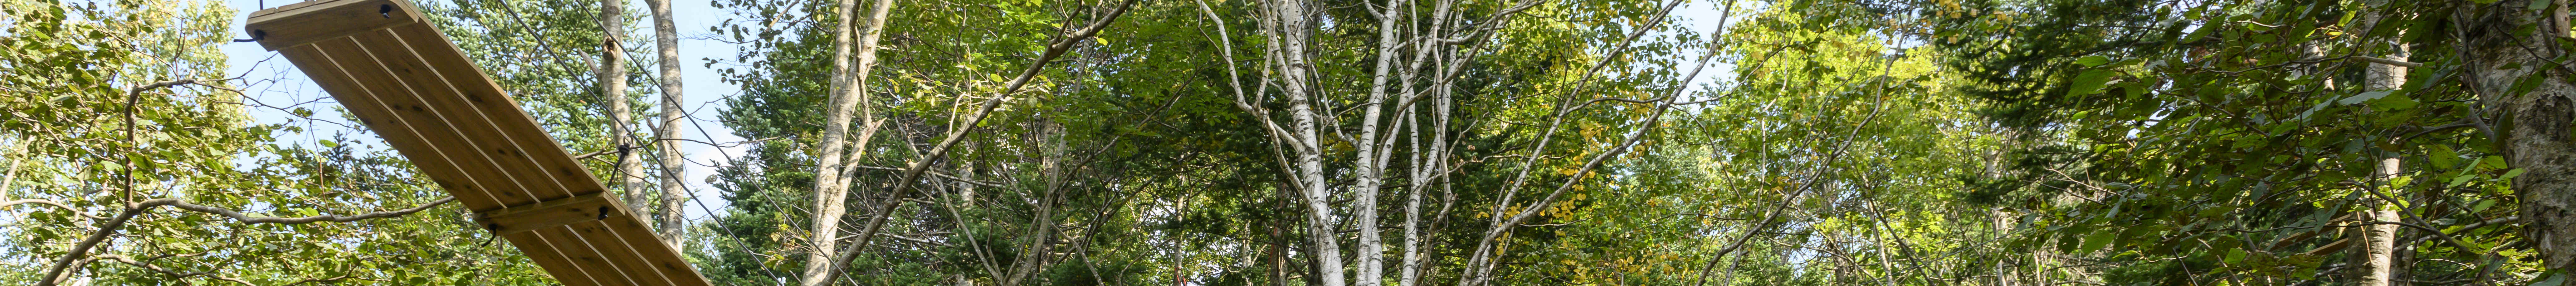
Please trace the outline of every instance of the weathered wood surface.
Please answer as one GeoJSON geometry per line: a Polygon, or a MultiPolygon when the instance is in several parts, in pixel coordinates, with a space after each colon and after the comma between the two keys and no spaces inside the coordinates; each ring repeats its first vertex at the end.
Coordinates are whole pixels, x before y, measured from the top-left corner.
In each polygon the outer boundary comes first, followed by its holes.
{"type": "Polygon", "coordinates": [[[503,91],[410,4],[402,0],[315,0],[254,12],[247,27],[264,48],[279,52],[439,185],[480,216],[484,227],[514,244],[551,275],[566,285],[710,285],[675,250],[660,242],[629,208],[605,197],[605,187],[549,136],[503,91]]]}

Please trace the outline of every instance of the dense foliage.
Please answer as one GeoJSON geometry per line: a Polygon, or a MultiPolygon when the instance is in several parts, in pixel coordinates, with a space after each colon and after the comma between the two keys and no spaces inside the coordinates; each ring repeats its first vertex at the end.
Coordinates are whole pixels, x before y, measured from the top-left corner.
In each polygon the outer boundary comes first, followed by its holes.
{"type": "MultiPolygon", "coordinates": [[[[682,156],[715,172],[695,175],[657,163],[636,176],[683,176],[708,195],[641,212],[688,218],[676,243],[704,275],[719,285],[1951,285],[2559,285],[2576,256],[2576,99],[2568,4],[2554,1],[1972,0],[1420,0],[892,1],[712,0],[715,11],[629,12],[612,27],[659,17],[718,18],[682,33],[733,49],[680,62],[738,89],[702,102],[663,100],[650,36],[624,36],[630,118],[652,118],[656,104],[683,104],[687,123],[743,139],[727,143],[646,132],[661,121],[617,122],[598,69],[607,39],[596,1],[450,0],[418,3],[437,25],[600,178],[618,177],[622,157],[684,151],[660,147],[620,148],[617,137],[721,146],[682,156]],[[836,173],[849,196],[820,192],[836,173]]],[[[279,64],[227,75],[237,9],[218,2],[0,0],[0,266],[0,283],[115,285],[222,284],[544,285],[554,281],[474,220],[317,89],[296,89],[279,64]],[[254,223],[210,209],[268,218],[394,212],[391,217],[340,222],[254,223]],[[154,208],[153,199],[175,199],[195,208],[154,208]]]]}

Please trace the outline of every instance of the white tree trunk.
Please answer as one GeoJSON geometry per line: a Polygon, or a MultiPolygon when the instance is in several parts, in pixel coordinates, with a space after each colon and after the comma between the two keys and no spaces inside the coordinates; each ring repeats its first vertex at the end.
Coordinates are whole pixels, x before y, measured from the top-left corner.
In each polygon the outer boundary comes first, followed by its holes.
{"type": "Polygon", "coordinates": [[[641,205],[647,196],[643,185],[641,155],[633,152],[643,147],[634,140],[630,125],[634,123],[631,103],[624,92],[627,87],[626,59],[622,43],[624,37],[623,0],[601,0],[600,5],[599,23],[603,31],[602,60],[596,71],[601,96],[606,99],[611,119],[611,142],[618,150],[616,182],[624,194],[628,205],[641,205]]]}
{"type": "Polygon", "coordinates": [[[1390,154],[1386,144],[1380,144],[1380,126],[1392,126],[1396,124],[1380,122],[1387,117],[1382,113],[1389,109],[1387,92],[1394,73],[1396,59],[1402,56],[1400,49],[1403,41],[1398,36],[1399,24],[1405,17],[1406,0],[1389,0],[1380,13],[1377,56],[1373,71],[1372,83],[1364,109],[1361,124],[1361,133],[1353,145],[1357,151],[1354,169],[1357,193],[1355,201],[1355,228],[1359,231],[1357,251],[1358,266],[1354,280],[1358,286],[1379,286],[1384,280],[1383,265],[1385,245],[1378,227],[1378,214],[1377,201],[1385,172],[1386,161],[1385,156],[1390,154]]]}
{"type": "Polygon", "coordinates": [[[1301,199],[1306,208],[1310,252],[1322,286],[1344,286],[1346,281],[1334,223],[1336,217],[1330,204],[1330,191],[1324,178],[1327,171],[1323,163],[1319,126],[1333,122],[1324,118],[1314,105],[1315,95],[1307,84],[1312,80],[1308,72],[1312,64],[1307,54],[1307,41],[1311,34],[1305,0],[1280,0],[1269,2],[1272,31],[1267,31],[1273,42],[1272,57],[1278,58],[1279,84],[1290,103],[1293,130],[1287,143],[1298,145],[1294,163],[1295,172],[1299,178],[1301,199]]]}
{"type": "MultiPolygon", "coordinates": [[[[2397,225],[2376,223],[2400,221],[2398,215],[2389,202],[2374,197],[2364,199],[2358,211],[2363,222],[2375,223],[2357,227],[2351,233],[2362,243],[2355,249],[2353,266],[2354,286],[2391,286],[2396,266],[2393,260],[2396,235],[2399,230],[2397,225]]],[[[2401,89],[2409,69],[2400,65],[2367,64],[2363,87],[2367,90],[2376,91],[2401,89]]],[[[2408,48],[2403,44],[2392,41],[2380,42],[2364,42],[2358,47],[2363,53],[2384,48],[2390,51],[2383,57],[2400,61],[2409,60],[2408,48]]],[[[2402,172],[2400,159],[2392,157],[2380,161],[2376,180],[2381,187],[2402,172]]],[[[2366,26],[2375,26],[2382,16],[2375,14],[2365,16],[2366,26]]]]}
{"type": "Polygon", "coordinates": [[[683,249],[681,237],[684,233],[682,203],[689,196],[682,183],[685,173],[679,141],[666,139],[677,137],[677,124],[681,121],[682,81],[677,44],[676,28],[673,23],[669,0],[647,0],[654,18],[654,26],[660,71],[660,92],[663,99],[660,105],[660,121],[654,133],[654,143],[660,151],[659,164],[662,170],[661,185],[662,196],[659,207],[659,230],[664,241],[675,249],[683,249]]]}
{"type": "Polygon", "coordinates": [[[856,0],[839,0],[837,10],[840,19],[835,27],[835,48],[833,84],[827,108],[825,131],[819,141],[812,232],[809,242],[812,252],[808,257],[800,285],[818,286],[831,284],[826,278],[831,271],[840,217],[846,212],[845,205],[848,182],[845,178],[847,162],[845,153],[862,153],[878,121],[873,121],[861,133],[856,144],[848,144],[846,136],[853,118],[852,111],[860,109],[866,99],[864,82],[875,62],[876,42],[883,29],[885,19],[893,4],[891,0],[876,0],[871,10],[865,30],[854,42],[851,36],[856,20],[856,0]],[[856,63],[852,63],[852,54],[856,54],[856,63]]]}

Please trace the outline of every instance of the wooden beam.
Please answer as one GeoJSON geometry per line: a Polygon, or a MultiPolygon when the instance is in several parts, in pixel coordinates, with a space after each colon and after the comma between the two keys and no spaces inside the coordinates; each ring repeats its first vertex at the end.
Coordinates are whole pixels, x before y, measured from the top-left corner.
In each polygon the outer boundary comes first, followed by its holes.
{"type": "Polygon", "coordinates": [[[560,282],[569,285],[709,285],[705,279],[627,208],[608,196],[605,185],[582,166],[537,124],[521,107],[405,0],[316,0],[253,12],[248,28],[263,47],[281,53],[388,143],[420,168],[419,172],[478,214],[478,222],[519,249],[560,282]]]}
{"type": "Polygon", "coordinates": [[[263,47],[272,51],[322,40],[331,39],[357,32],[377,30],[403,24],[420,23],[424,17],[408,1],[386,0],[319,0],[302,2],[253,12],[247,28],[263,47]]]}
{"type": "Polygon", "coordinates": [[[505,235],[534,230],[628,216],[628,211],[614,200],[608,198],[602,193],[593,193],[557,200],[553,200],[518,206],[509,206],[490,211],[482,212],[478,222],[496,233],[505,235]]]}

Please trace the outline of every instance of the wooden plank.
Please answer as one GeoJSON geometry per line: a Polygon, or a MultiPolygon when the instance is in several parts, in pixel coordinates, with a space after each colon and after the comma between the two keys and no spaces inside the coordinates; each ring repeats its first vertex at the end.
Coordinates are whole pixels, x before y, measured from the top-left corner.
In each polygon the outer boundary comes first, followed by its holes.
{"type": "Polygon", "coordinates": [[[656,232],[639,220],[627,219],[629,220],[610,220],[602,222],[611,225],[612,230],[618,233],[624,244],[634,247],[645,262],[649,263],[648,267],[655,267],[670,280],[680,285],[707,285],[707,279],[675,249],[659,239],[656,232]],[[702,281],[691,284],[692,281],[702,281]]]}
{"type": "MultiPolygon", "coordinates": [[[[680,285],[670,280],[671,275],[663,273],[661,268],[655,267],[639,253],[646,249],[669,249],[658,242],[648,245],[634,245],[627,242],[623,235],[612,228],[610,222],[615,220],[600,220],[573,224],[567,226],[584,241],[616,263],[612,264],[628,274],[628,277],[638,285],[653,285],[657,286],[680,285]]],[[[636,221],[631,219],[625,219],[621,221],[636,221]]]]}
{"type": "MultiPolygon", "coordinates": [[[[285,55],[289,62],[308,74],[316,84],[332,95],[341,104],[347,107],[349,114],[371,128],[399,153],[408,158],[423,174],[431,176],[434,182],[443,189],[452,193],[480,187],[471,180],[461,181],[450,181],[441,178],[462,177],[450,161],[436,150],[414,146],[418,135],[399,118],[389,115],[385,108],[377,107],[372,95],[357,84],[348,80],[344,73],[328,56],[311,46],[299,46],[278,51],[285,55]]],[[[461,202],[470,208],[487,206],[496,208],[500,205],[496,200],[481,196],[458,196],[461,202]]]]}
{"type": "MultiPolygon", "coordinates": [[[[359,49],[371,53],[386,72],[408,87],[420,106],[414,106],[408,111],[432,113],[445,120],[445,128],[453,130],[461,136],[432,146],[446,150],[448,154],[469,154],[467,161],[476,160],[493,168],[490,174],[470,174],[508,177],[518,183],[519,189],[487,189],[506,204],[518,205],[522,202],[561,198],[568,196],[540,197],[537,193],[560,193],[572,187],[524,156],[513,156],[547,149],[560,150],[559,145],[522,146],[505,138],[530,136],[505,132],[483,112],[465,106],[466,94],[458,90],[451,82],[460,81],[444,76],[427,65],[405,42],[387,31],[379,30],[354,34],[359,49]]],[[[477,73],[472,75],[471,81],[490,82],[477,73]]],[[[405,26],[426,26],[425,22],[405,26]]]]}
{"type": "MultiPolygon", "coordinates": [[[[371,47],[395,46],[371,49],[401,49],[403,54],[418,56],[413,58],[380,58],[388,69],[412,82],[430,83],[418,94],[430,108],[450,117],[455,127],[484,140],[471,140],[476,152],[492,150],[484,156],[494,161],[504,173],[516,174],[523,184],[533,188],[520,190],[530,197],[570,196],[563,199],[550,199],[528,206],[529,211],[509,212],[509,208],[487,212],[498,232],[511,233],[561,225],[606,220],[633,222],[629,209],[606,197],[606,192],[598,188],[575,189],[566,185],[580,184],[599,185],[595,179],[588,176],[560,149],[521,148],[516,139],[536,139],[546,146],[556,146],[530,123],[516,126],[532,127],[519,132],[496,132],[503,125],[491,119],[529,118],[512,105],[476,104],[478,100],[463,100],[473,93],[458,90],[446,74],[479,78],[483,76],[478,70],[449,68],[447,73],[430,65],[442,49],[455,57],[449,63],[462,63],[463,58],[450,47],[443,49],[417,47],[430,41],[407,41],[388,30],[353,36],[371,47]],[[534,158],[560,158],[561,166],[555,168],[539,167],[534,158]],[[480,112],[489,109],[472,106],[501,107],[504,112],[480,112]]],[[[581,238],[544,236],[559,249],[568,249],[575,257],[588,258],[595,254],[630,281],[642,285],[677,285],[669,279],[673,274],[656,264],[685,264],[685,260],[655,261],[644,259],[646,252],[669,254],[664,256],[678,258],[667,246],[639,249],[622,243],[600,243],[602,233],[575,225],[574,232],[581,238]],[[583,253],[565,242],[586,241],[592,253],[583,253]]],[[[416,31],[433,31],[423,23],[394,28],[416,31]]],[[[694,280],[703,281],[692,269],[682,267],[694,280]]],[[[499,196],[519,196],[524,194],[495,192],[499,196]]],[[[578,258],[573,264],[582,264],[595,260],[578,258]]],[[[587,269],[597,269],[599,265],[582,265],[587,269]]],[[[623,237],[611,231],[606,237],[623,237]]],[[[645,241],[658,241],[648,236],[645,241]]]]}
{"type": "Polygon", "coordinates": [[[504,139],[519,146],[524,146],[522,150],[504,151],[505,155],[521,157],[534,163],[537,169],[528,171],[548,174],[570,187],[561,193],[536,192],[541,198],[568,197],[573,195],[605,192],[604,185],[549,136],[538,125],[533,117],[529,116],[496,84],[487,79],[485,74],[476,67],[442,34],[429,25],[394,26],[388,30],[401,39],[432,69],[447,77],[470,77],[474,80],[452,80],[464,99],[465,106],[453,106],[479,111],[505,134],[514,135],[504,139]]]}
{"type": "Polygon", "coordinates": [[[604,183],[584,169],[498,86],[405,0],[318,0],[254,12],[249,27],[265,48],[281,51],[357,116],[446,190],[483,215],[478,220],[517,247],[558,280],[569,285],[709,285],[705,279],[627,208],[606,193],[604,183]]]}
{"type": "MultiPolygon", "coordinates": [[[[620,271],[650,270],[664,276],[659,282],[646,279],[638,282],[650,285],[676,284],[680,281],[706,281],[703,277],[676,252],[665,245],[661,247],[636,247],[632,244],[659,245],[663,244],[637,219],[613,219],[622,216],[631,216],[631,211],[609,211],[610,215],[602,224],[612,226],[599,229],[575,227],[584,240],[606,252],[615,261],[643,260],[646,265],[640,266],[620,264],[620,271]],[[617,241],[603,241],[604,237],[613,237],[617,241]]],[[[396,39],[404,41],[429,69],[448,76],[483,76],[451,45],[432,45],[439,42],[411,40],[425,38],[444,38],[426,25],[405,25],[387,29],[396,39]]],[[[587,172],[578,172],[579,165],[565,152],[513,151],[496,149],[494,154],[515,154],[525,159],[540,161],[539,165],[559,166],[519,170],[542,173],[552,170],[556,180],[565,180],[567,185],[589,184],[598,186],[598,180],[587,172]]],[[[534,127],[533,120],[518,109],[513,102],[479,100],[431,102],[443,108],[472,108],[481,110],[499,126],[534,127]],[[497,124],[510,119],[526,120],[529,124],[497,124]]],[[[611,199],[606,199],[604,189],[565,189],[575,198],[587,198],[580,208],[589,209],[608,207],[613,210],[630,210],[611,199]]],[[[458,84],[459,95],[474,99],[476,94],[502,94],[497,85],[472,85],[458,84]],[[483,87],[481,92],[471,91],[483,87]]],[[[505,140],[520,141],[521,145],[543,144],[553,146],[551,139],[533,136],[509,136],[505,140]]],[[[554,212],[572,217],[599,216],[597,209],[581,212],[554,212]]],[[[505,134],[545,134],[532,127],[518,132],[501,132],[505,134]]],[[[582,219],[553,220],[546,224],[578,222],[582,219]]],[[[502,224],[503,231],[517,231],[523,228],[502,224]]],[[[532,189],[541,197],[557,195],[532,189]]],[[[496,95],[497,100],[508,100],[496,95]]]]}
{"type": "MultiPolygon", "coordinates": [[[[489,184],[481,194],[497,198],[502,205],[522,205],[539,203],[526,194],[527,184],[549,183],[503,171],[481,150],[480,142],[465,138],[490,138],[465,134],[472,128],[456,128],[471,125],[459,124],[441,115],[441,110],[429,108],[412,84],[393,75],[382,58],[375,57],[367,46],[361,45],[355,36],[312,43],[345,67],[365,66],[374,68],[346,68],[351,79],[364,84],[382,106],[407,122],[436,122],[437,126],[413,125],[433,132],[425,132],[421,145],[444,154],[453,154],[464,174],[483,182],[503,181],[509,184],[489,184]]],[[[566,245],[567,242],[579,242],[578,238],[550,237],[540,234],[542,244],[513,244],[525,249],[555,249],[573,259],[539,264],[543,267],[568,267],[584,273],[605,274],[592,276],[630,276],[640,274],[624,270],[589,246],[566,245]]],[[[610,279],[610,285],[631,285],[610,279]]],[[[464,192],[456,195],[477,195],[464,192]]]]}
{"type": "Polygon", "coordinates": [[[424,18],[410,2],[396,0],[322,0],[303,2],[254,12],[246,28],[264,48],[274,51],[288,47],[337,38],[356,32],[371,31],[402,24],[421,23],[424,18]]]}
{"type": "Polygon", "coordinates": [[[520,232],[512,234],[493,234],[504,237],[545,271],[561,283],[574,286],[588,285],[597,286],[620,285],[602,282],[602,276],[616,275],[616,273],[588,273],[595,270],[576,267],[569,263],[570,259],[558,247],[554,246],[555,242],[547,240],[533,232],[520,232]]]}
{"type": "MultiPolygon", "coordinates": [[[[468,180],[480,182],[481,190],[525,190],[508,174],[499,171],[472,147],[474,143],[454,128],[439,128],[453,126],[433,110],[427,109],[408,86],[392,76],[370,52],[353,38],[343,38],[311,43],[341,68],[343,79],[353,82],[374,84],[359,84],[368,96],[364,100],[375,101],[377,105],[354,107],[350,109],[378,109],[377,113],[388,113],[401,122],[414,122],[405,126],[425,130],[410,145],[436,153],[456,155],[446,157],[457,163],[463,177],[450,180],[468,180]],[[461,150],[441,147],[468,146],[461,150]]],[[[574,259],[566,261],[539,261],[541,267],[571,269],[559,272],[602,273],[612,275],[626,275],[607,261],[574,259]]],[[[525,196],[507,197],[489,195],[496,191],[481,192],[455,192],[459,196],[482,196],[495,198],[501,205],[519,205],[536,203],[525,196]]],[[[579,250],[560,250],[564,246],[548,243],[524,244],[514,240],[513,244],[523,249],[557,249],[573,257],[582,257],[579,250]]],[[[543,239],[535,242],[553,242],[578,241],[570,239],[543,239]]],[[[570,280],[559,275],[557,280],[570,280]]]]}
{"type": "MultiPolygon", "coordinates": [[[[383,108],[421,132],[414,146],[436,150],[454,162],[463,172],[455,175],[467,176],[486,183],[479,190],[494,197],[502,206],[527,204],[537,202],[524,196],[509,196],[497,195],[527,189],[529,184],[542,182],[518,177],[499,169],[486,154],[477,151],[478,140],[467,140],[490,135],[484,134],[470,134],[466,128],[456,128],[455,121],[441,114],[440,110],[430,109],[417,93],[419,89],[406,82],[385,68],[385,63],[354,38],[344,38],[312,43],[343,68],[350,80],[358,82],[373,95],[371,99],[382,104],[368,108],[383,108]]],[[[456,194],[461,196],[477,194],[469,192],[456,194]]]]}
{"type": "MultiPolygon", "coordinates": [[[[373,129],[400,153],[404,155],[443,188],[453,194],[470,209],[496,209],[502,207],[498,199],[485,195],[478,195],[487,183],[470,176],[462,176],[463,171],[437,149],[421,145],[425,141],[416,129],[402,117],[393,115],[392,109],[377,101],[374,92],[355,81],[355,77],[339,65],[340,61],[313,45],[301,45],[282,51],[289,60],[343,104],[351,114],[373,129]]],[[[505,236],[559,281],[568,285],[609,285],[592,281],[582,268],[573,266],[542,239],[533,235],[505,236]]]]}
{"type": "Polygon", "coordinates": [[[444,189],[453,194],[469,208],[497,208],[503,205],[496,199],[488,196],[466,195],[475,193],[486,184],[464,175],[462,170],[437,149],[421,146],[422,136],[401,117],[392,115],[391,109],[374,100],[373,92],[353,80],[334,58],[313,46],[307,45],[281,51],[294,64],[326,91],[331,93],[350,113],[372,129],[390,145],[414,163],[421,171],[444,189]]]}
{"type": "Polygon", "coordinates": [[[533,230],[613,218],[620,218],[628,216],[624,207],[618,206],[615,200],[607,198],[603,193],[594,193],[563,199],[546,201],[522,206],[513,206],[491,211],[483,212],[478,221],[488,227],[492,227],[495,233],[510,234],[533,230]]]}
{"type": "Polygon", "coordinates": [[[610,273],[614,275],[597,276],[602,283],[612,285],[642,285],[637,281],[647,275],[623,269],[610,254],[620,252],[604,247],[591,244],[572,228],[580,224],[575,224],[536,230],[529,232],[546,239],[561,249],[570,263],[582,265],[590,271],[610,273]]]}

